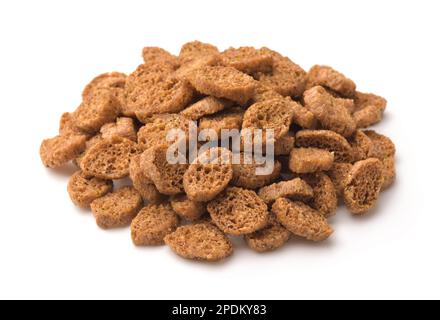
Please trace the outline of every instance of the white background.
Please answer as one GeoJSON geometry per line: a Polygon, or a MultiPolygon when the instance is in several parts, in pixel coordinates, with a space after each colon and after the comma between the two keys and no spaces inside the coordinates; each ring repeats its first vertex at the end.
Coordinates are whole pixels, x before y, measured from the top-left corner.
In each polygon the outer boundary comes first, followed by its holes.
{"type": "Polygon", "coordinates": [[[157,299],[227,298],[231,299],[386,298],[440,298],[440,238],[439,182],[438,165],[440,98],[439,1],[163,1],[42,1],[0,1],[0,67],[1,115],[0,256],[0,298],[134,298],[157,299]],[[316,245],[303,242],[292,242],[279,251],[264,255],[255,254],[238,241],[234,256],[219,266],[190,262],[173,255],[167,247],[138,249],[132,246],[128,229],[108,232],[98,229],[91,215],[74,207],[65,189],[70,169],[50,171],[42,166],[38,152],[41,139],[56,135],[60,114],[78,107],[83,86],[98,73],[115,70],[131,73],[141,61],[140,54],[143,46],[160,46],[176,54],[182,44],[195,39],[213,43],[221,49],[242,45],[267,46],[289,56],[306,69],[317,63],[331,65],[354,79],[359,89],[385,96],[389,103],[386,118],[377,129],[393,138],[398,148],[398,180],[394,187],[384,193],[377,210],[362,218],[353,218],[343,209],[332,222],[336,232],[329,242],[316,245]]]}

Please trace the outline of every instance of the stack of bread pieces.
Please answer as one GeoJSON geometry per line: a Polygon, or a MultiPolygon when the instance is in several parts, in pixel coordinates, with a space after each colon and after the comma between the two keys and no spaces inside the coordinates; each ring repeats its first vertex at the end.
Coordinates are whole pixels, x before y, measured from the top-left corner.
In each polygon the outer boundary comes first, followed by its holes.
{"type": "Polygon", "coordinates": [[[105,73],[92,80],[83,91],[81,104],[75,111],[61,115],[58,136],[42,141],[40,153],[43,164],[52,169],[73,163],[78,169],[69,180],[67,190],[74,204],[83,208],[90,208],[99,227],[106,229],[130,226],[133,243],[138,246],[168,245],[173,251],[184,258],[208,261],[220,261],[233,253],[233,238],[242,237],[251,249],[261,253],[278,249],[292,239],[302,238],[312,241],[324,241],[334,233],[330,223],[340,203],[355,215],[364,214],[375,208],[381,193],[395,181],[395,147],[391,139],[367,128],[381,121],[387,104],[385,99],[376,95],[357,91],[355,83],[341,73],[327,66],[315,65],[307,72],[288,58],[268,48],[239,47],[220,51],[213,45],[195,41],[183,45],[178,57],[158,47],[146,47],[143,51],[144,62],[130,75],[117,72],[105,73]],[[167,160],[167,151],[173,142],[166,138],[173,128],[189,135],[191,120],[199,130],[212,129],[221,137],[222,130],[262,129],[272,131],[274,140],[274,169],[264,175],[256,173],[261,164],[243,150],[239,150],[240,162],[219,161],[214,163],[198,161],[207,154],[233,153],[238,151],[220,145],[206,150],[194,162],[174,164],[167,160]],[[130,184],[114,189],[115,181],[129,177],[130,184]]]}

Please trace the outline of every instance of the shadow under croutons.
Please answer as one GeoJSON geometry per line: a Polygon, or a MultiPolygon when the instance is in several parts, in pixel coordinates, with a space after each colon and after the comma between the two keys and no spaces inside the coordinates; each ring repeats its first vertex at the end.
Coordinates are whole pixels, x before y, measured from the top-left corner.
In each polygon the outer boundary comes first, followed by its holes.
{"type": "Polygon", "coordinates": [[[72,163],[69,163],[57,168],[47,168],[47,172],[52,175],[57,176],[69,177],[71,176],[76,172],[80,170],[76,165],[72,163]]]}

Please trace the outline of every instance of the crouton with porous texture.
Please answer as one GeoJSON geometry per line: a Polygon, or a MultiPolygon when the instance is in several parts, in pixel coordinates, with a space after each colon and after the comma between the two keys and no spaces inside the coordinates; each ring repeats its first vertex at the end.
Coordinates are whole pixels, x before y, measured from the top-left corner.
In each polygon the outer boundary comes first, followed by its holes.
{"type": "Polygon", "coordinates": [[[319,85],[330,89],[346,97],[351,97],[355,95],[356,90],[356,86],[354,82],[350,79],[346,77],[341,73],[328,66],[316,65],[309,70],[308,75],[308,88],[319,85]]]}
{"type": "Polygon", "coordinates": [[[343,194],[345,203],[348,209],[354,214],[363,214],[374,208],[378,201],[380,192],[384,183],[383,168],[382,162],[378,159],[374,158],[369,159],[357,162],[350,171],[347,178],[343,194]]]}
{"type": "Polygon", "coordinates": [[[184,192],[183,183],[183,178],[189,164],[170,163],[167,158],[168,145],[159,145],[159,146],[153,147],[143,152],[140,160],[140,164],[144,174],[151,179],[159,192],[166,195],[175,195],[184,192]]]}
{"type": "Polygon", "coordinates": [[[263,199],[266,203],[271,204],[279,198],[290,198],[296,200],[303,201],[310,200],[313,196],[313,190],[306,182],[299,178],[294,179],[289,181],[285,181],[277,183],[261,188],[258,193],[259,197],[263,199]]]}
{"type": "Polygon", "coordinates": [[[295,235],[315,242],[326,240],[333,232],[325,217],[317,211],[301,202],[293,201],[284,198],[280,198],[272,205],[272,211],[276,216],[278,220],[284,227],[295,235]]]}
{"type": "Polygon", "coordinates": [[[137,214],[142,207],[143,203],[141,196],[133,187],[124,187],[114,192],[106,195],[93,201],[90,205],[97,224],[101,228],[106,229],[124,227],[130,225],[131,221],[137,214]]]}
{"type": "Polygon", "coordinates": [[[104,180],[89,176],[85,175],[82,171],[78,171],[70,177],[68,184],[68,192],[71,199],[74,204],[80,207],[88,208],[93,201],[105,195],[112,190],[113,186],[113,182],[110,180],[104,180]]]}
{"type": "Polygon", "coordinates": [[[230,187],[221,195],[214,200],[208,203],[208,210],[214,223],[225,233],[233,235],[242,235],[252,233],[266,227],[268,223],[269,215],[267,206],[261,198],[253,191],[235,187],[230,187]]]}
{"type": "Polygon", "coordinates": [[[165,237],[165,243],[177,254],[182,257],[187,259],[198,260],[213,262],[219,261],[225,259],[233,253],[233,248],[230,241],[220,229],[208,222],[204,222],[191,225],[182,226],[172,233],[165,237]]]}
{"type": "Polygon", "coordinates": [[[219,98],[223,98],[234,101],[240,104],[244,105],[253,97],[256,86],[255,80],[251,77],[231,67],[215,66],[207,66],[195,70],[188,78],[192,86],[198,91],[204,94],[213,96],[219,98]]]}
{"type": "Polygon", "coordinates": [[[292,172],[297,173],[312,173],[320,171],[325,171],[329,170],[332,166],[334,162],[334,154],[326,150],[314,148],[294,148],[290,154],[289,163],[289,167],[292,172]]]}
{"type": "Polygon", "coordinates": [[[133,220],[131,224],[131,235],[133,243],[137,246],[149,246],[164,245],[164,238],[169,234],[175,231],[179,224],[179,217],[173,210],[170,204],[165,202],[160,204],[150,204],[143,208],[133,220]]]}
{"type": "Polygon", "coordinates": [[[80,161],[80,167],[85,174],[99,178],[111,180],[125,178],[129,173],[129,167],[131,159],[134,156],[141,153],[141,150],[137,144],[130,140],[116,136],[114,136],[108,139],[103,139],[91,147],[80,161]]]}
{"type": "Polygon", "coordinates": [[[53,168],[57,168],[73,160],[81,154],[85,150],[86,144],[87,136],[80,134],[67,134],[63,135],[59,135],[53,138],[43,140],[40,147],[40,156],[43,163],[46,167],[53,168]]]}
{"type": "Polygon", "coordinates": [[[291,233],[278,222],[275,216],[271,213],[268,226],[263,229],[250,234],[244,236],[246,242],[250,248],[257,252],[263,253],[264,252],[273,251],[283,246],[290,238],[291,233]]]}

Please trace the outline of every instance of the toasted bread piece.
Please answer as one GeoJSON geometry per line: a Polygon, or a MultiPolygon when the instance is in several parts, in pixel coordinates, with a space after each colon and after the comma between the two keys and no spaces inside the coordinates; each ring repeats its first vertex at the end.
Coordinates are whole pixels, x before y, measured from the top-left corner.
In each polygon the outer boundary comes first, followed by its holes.
{"type": "Polygon", "coordinates": [[[104,180],[93,177],[87,176],[82,171],[78,171],[72,175],[69,180],[67,189],[70,197],[73,203],[79,207],[88,208],[93,201],[97,199],[102,197],[112,190],[113,186],[113,182],[110,180],[104,180]]]}
{"type": "Polygon", "coordinates": [[[261,48],[262,52],[271,55],[273,59],[272,71],[269,73],[258,73],[254,75],[263,85],[270,88],[284,96],[298,97],[302,95],[305,89],[307,81],[307,73],[298,65],[293,62],[288,58],[283,56],[278,53],[267,48],[261,48]]]}
{"type": "Polygon", "coordinates": [[[180,66],[180,63],[178,57],[173,55],[167,51],[161,48],[157,47],[144,47],[142,52],[142,56],[144,60],[145,64],[169,64],[171,68],[176,69],[180,66]]]}
{"type": "Polygon", "coordinates": [[[119,110],[123,115],[129,117],[134,115],[130,113],[127,113],[125,99],[124,91],[127,75],[123,73],[117,72],[108,72],[100,75],[94,78],[84,89],[82,94],[83,100],[87,100],[89,96],[93,96],[95,91],[102,89],[108,89],[114,97],[119,110]]]}
{"type": "Polygon", "coordinates": [[[261,198],[253,191],[235,187],[230,187],[221,195],[214,200],[208,203],[208,210],[214,223],[225,233],[233,235],[242,235],[252,233],[266,227],[268,223],[269,215],[267,206],[261,198]]]}
{"type": "Polygon", "coordinates": [[[240,164],[233,164],[233,178],[231,182],[232,185],[248,189],[257,189],[265,186],[275,181],[279,177],[281,170],[281,163],[277,160],[275,160],[273,170],[271,173],[263,175],[257,175],[257,168],[264,167],[264,164],[257,164],[252,156],[249,157],[242,153],[240,156],[240,164]],[[244,161],[246,157],[248,160],[244,161]]]}
{"type": "Polygon", "coordinates": [[[354,214],[363,214],[374,208],[377,204],[380,192],[384,182],[383,169],[383,164],[379,159],[373,158],[356,162],[348,175],[343,194],[345,203],[348,209],[354,214]]]}
{"type": "Polygon", "coordinates": [[[105,229],[124,227],[129,225],[142,207],[143,203],[141,196],[133,187],[124,187],[114,192],[106,195],[93,201],[90,205],[97,224],[100,228],[105,229]]]}
{"type": "Polygon", "coordinates": [[[324,173],[320,172],[318,173],[301,175],[301,178],[305,180],[313,189],[314,196],[313,197],[309,204],[327,218],[335,215],[337,210],[338,201],[336,188],[329,176],[324,173]]]}
{"type": "Polygon", "coordinates": [[[291,107],[291,104],[285,99],[276,99],[272,100],[266,100],[262,102],[255,103],[246,110],[243,120],[243,129],[270,129],[274,130],[274,137],[276,140],[281,138],[287,134],[292,123],[294,112],[291,107]]]}
{"type": "Polygon", "coordinates": [[[308,75],[308,88],[313,87],[318,85],[329,88],[334,91],[346,97],[354,97],[356,90],[356,86],[354,82],[346,77],[341,73],[328,66],[316,65],[309,70],[308,75]]]}
{"type": "Polygon", "coordinates": [[[88,175],[103,179],[111,180],[125,178],[129,173],[129,165],[132,157],[138,154],[140,154],[141,150],[137,144],[130,140],[116,136],[114,136],[109,139],[103,139],[91,147],[80,161],[80,166],[83,172],[88,175]]]}
{"type": "Polygon", "coordinates": [[[160,204],[152,204],[148,205],[141,210],[131,224],[131,235],[133,243],[137,246],[149,246],[164,245],[164,238],[169,234],[175,231],[179,224],[179,217],[173,210],[170,204],[165,202],[160,204]]]}
{"type": "Polygon", "coordinates": [[[73,114],[74,122],[75,126],[80,129],[91,134],[98,132],[102,126],[115,121],[120,112],[118,103],[111,89],[103,88],[93,90],[91,94],[87,96],[73,114]]]}
{"type": "Polygon", "coordinates": [[[52,168],[56,168],[61,166],[65,164],[79,156],[86,148],[86,144],[87,136],[80,134],[65,134],[63,135],[59,135],[55,137],[50,139],[46,139],[42,142],[39,150],[41,159],[43,163],[46,167],[52,168]]]}
{"type": "Polygon", "coordinates": [[[260,49],[256,49],[253,47],[241,47],[237,48],[230,48],[226,50],[221,54],[223,63],[227,66],[232,67],[242,72],[249,74],[260,72],[266,73],[272,70],[273,59],[271,55],[264,51],[260,49]]]}
{"type": "Polygon", "coordinates": [[[108,123],[101,127],[100,131],[102,138],[107,139],[105,138],[110,138],[113,136],[117,136],[131,140],[137,142],[137,135],[134,123],[132,118],[124,117],[116,118],[116,122],[112,123],[108,123]]]}
{"type": "Polygon", "coordinates": [[[335,158],[335,162],[352,162],[352,157],[353,155],[352,148],[346,139],[342,136],[332,131],[326,130],[302,130],[297,132],[296,137],[296,146],[306,148],[314,148],[323,149],[334,153],[335,158]]]}
{"type": "Polygon", "coordinates": [[[268,226],[266,228],[244,236],[246,242],[250,248],[257,252],[262,253],[278,249],[284,245],[290,238],[291,233],[279,223],[275,216],[271,213],[268,226]]]}
{"type": "Polygon", "coordinates": [[[280,198],[272,205],[272,211],[276,216],[278,220],[284,227],[295,235],[315,242],[326,240],[333,232],[332,228],[329,225],[325,217],[315,210],[301,202],[293,201],[284,198],[280,198]]]}
{"type": "Polygon", "coordinates": [[[181,115],[175,114],[165,114],[163,115],[158,115],[153,117],[150,122],[141,127],[137,133],[139,146],[144,150],[146,150],[152,147],[163,144],[172,144],[175,140],[171,141],[167,141],[167,136],[171,130],[182,130],[187,137],[188,133],[189,127],[188,119],[187,119],[181,115]]]}
{"type": "Polygon", "coordinates": [[[293,148],[290,154],[289,162],[289,166],[290,170],[294,173],[312,173],[320,171],[325,171],[329,170],[332,166],[334,162],[334,154],[326,150],[314,148],[293,148]]]}
{"type": "Polygon", "coordinates": [[[159,192],[166,195],[175,195],[184,192],[183,183],[183,178],[188,166],[187,164],[172,164],[167,161],[167,155],[168,145],[158,145],[143,152],[141,157],[140,164],[144,174],[151,179],[159,192]]]}
{"type": "Polygon", "coordinates": [[[352,137],[351,136],[348,140],[352,148],[352,161],[355,162],[366,159],[369,157],[373,147],[373,144],[371,140],[363,131],[357,130],[352,137]]]}
{"type": "Polygon", "coordinates": [[[244,105],[253,97],[256,86],[255,80],[251,77],[231,67],[215,66],[205,66],[194,71],[188,78],[192,86],[198,91],[204,94],[213,96],[219,98],[224,98],[238,103],[244,105]]]}
{"type": "Polygon", "coordinates": [[[140,159],[141,155],[137,155],[132,157],[130,162],[129,171],[129,176],[132,181],[134,188],[139,192],[142,197],[144,201],[148,201],[150,203],[154,204],[164,202],[167,196],[161,194],[157,189],[152,180],[144,174],[140,164],[140,159]]]}
{"type": "Polygon", "coordinates": [[[212,97],[206,97],[188,107],[179,113],[189,119],[194,121],[199,119],[205,116],[208,116],[219,112],[230,106],[231,102],[223,99],[219,99],[212,97]]]}
{"type": "Polygon", "coordinates": [[[213,262],[219,261],[224,259],[231,255],[233,251],[232,244],[222,231],[212,224],[208,222],[198,223],[179,227],[177,230],[165,237],[165,243],[177,254],[182,257],[187,259],[198,260],[213,262]]]}
{"type": "Polygon", "coordinates": [[[327,173],[330,178],[332,181],[338,196],[341,196],[345,187],[347,177],[353,166],[351,163],[334,163],[332,167],[327,173]]]}
{"type": "Polygon", "coordinates": [[[270,185],[266,187],[261,188],[258,193],[259,197],[263,199],[267,204],[271,204],[279,198],[283,197],[301,201],[306,201],[312,199],[313,195],[313,190],[306,182],[299,178],[294,178],[296,179],[281,182],[270,185]]]}
{"type": "Polygon", "coordinates": [[[305,107],[311,112],[312,112],[321,125],[323,129],[330,130],[340,134],[345,137],[350,137],[356,129],[356,123],[347,108],[344,100],[335,98],[331,95],[321,86],[317,86],[307,90],[304,94],[305,107]]]}
{"type": "Polygon", "coordinates": [[[373,144],[368,157],[377,158],[382,160],[395,155],[396,149],[394,144],[391,139],[387,137],[372,130],[368,130],[363,132],[369,137],[373,144]]]}
{"type": "MultiPolygon", "coordinates": [[[[214,161],[201,161],[206,155],[206,153],[201,155],[190,165],[183,178],[183,183],[184,189],[189,199],[198,202],[207,202],[213,199],[227,187],[233,176],[233,171],[230,159],[224,162],[214,154],[214,161]]],[[[219,157],[223,151],[227,157],[231,158],[231,153],[229,150],[222,148],[211,148],[205,152],[213,153],[217,153],[219,157]]]]}

